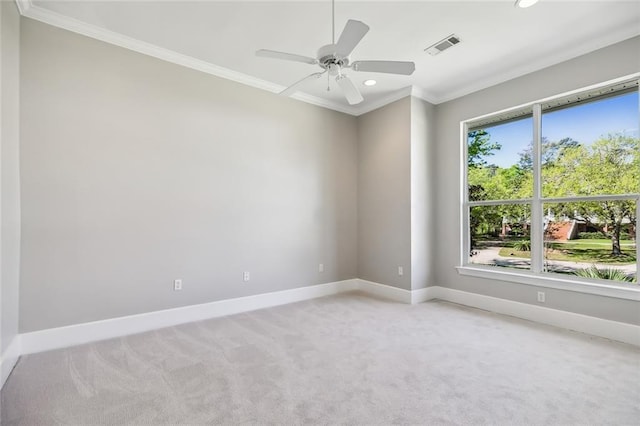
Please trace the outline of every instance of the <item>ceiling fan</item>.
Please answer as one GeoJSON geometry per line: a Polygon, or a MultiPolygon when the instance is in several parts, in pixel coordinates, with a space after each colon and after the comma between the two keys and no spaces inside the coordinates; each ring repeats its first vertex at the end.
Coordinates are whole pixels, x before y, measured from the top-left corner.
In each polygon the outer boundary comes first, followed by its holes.
{"type": "MultiPolygon", "coordinates": [[[[365,23],[355,20],[348,20],[336,44],[335,41],[335,0],[332,0],[332,43],[321,47],[318,51],[316,58],[271,50],[261,49],[256,52],[257,56],[305,63],[313,65],[318,65],[324,70],[309,75],[296,82],[282,91],[281,95],[289,96],[296,92],[302,83],[311,79],[317,79],[324,75],[335,78],[349,104],[354,105],[364,100],[359,90],[344,72],[347,68],[357,72],[373,72],[406,75],[411,75],[415,69],[414,62],[398,61],[368,60],[351,62],[349,56],[368,31],[369,27],[365,23]]],[[[328,85],[327,90],[331,90],[328,85]]]]}

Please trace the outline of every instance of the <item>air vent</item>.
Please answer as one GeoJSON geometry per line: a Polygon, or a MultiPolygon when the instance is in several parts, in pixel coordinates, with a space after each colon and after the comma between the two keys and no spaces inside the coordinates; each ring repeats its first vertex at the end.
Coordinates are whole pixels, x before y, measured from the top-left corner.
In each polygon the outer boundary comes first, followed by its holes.
{"type": "Polygon", "coordinates": [[[433,56],[438,54],[451,47],[459,43],[460,42],[460,38],[454,34],[452,34],[444,39],[439,41],[428,47],[424,50],[428,53],[433,56]]]}

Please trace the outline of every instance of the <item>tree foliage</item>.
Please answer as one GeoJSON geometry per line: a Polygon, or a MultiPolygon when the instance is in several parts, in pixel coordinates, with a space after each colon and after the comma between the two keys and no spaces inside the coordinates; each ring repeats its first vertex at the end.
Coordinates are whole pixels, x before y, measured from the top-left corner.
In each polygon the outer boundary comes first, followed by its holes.
{"type": "MultiPolygon", "coordinates": [[[[528,197],[532,195],[531,184],[528,190],[524,186],[527,181],[526,172],[516,165],[506,168],[500,167],[493,164],[489,164],[486,157],[492,156],[503,147],[499,142],[491,141],[491,135],[485,130],[478,130],[469,133],[468,144],[468,189],[469,201],[492,200],[504,200],[528,197]]],[[[527,224],[529,206],[516,204],[505,204],[497,206],[479,206],[471,209],[470,220],[471,246],[475,247],[476,242],[475,235],[480,234],[497,235],[502,229],[503,219],[513,225],[517,223],[527,224]]]]}
{"type": "MultiPolygon", "coordinates": [[[[484,129],[469,131],[467,142],[468,186],[468,196],[470,201],[491,199],[496,193],[496,185],[492,185],[493,178],[498,167],[494,165],[489,166],[486,157],[494,155],[494,151],[501,150],[501,144],[491,140],[491,135],[484,129]]],[[[476,246],[475,236],[480,233],[492,233],[496,230],[490,228],[488,224],[495,224],[499,218],[499,214],[494,207],[476,207],[470,209],[470,239],[471,249],[476,246]]]]}
{"type": "MultiPolygon", "coordinates": [[[[640,152],[639,139],[621,135],[608,135],[587,146],[569,138],[564,138],[558,141],[542,140],[541,165],[543,197],[552,198],[599,195],[634,194],[640,193],[640,152]]],[[[489,164],[487,159],[501,148],[501,144],[491,140],[491,136],[485,129],[468,133],[468,166],[469,201],[531,198],[533,191],[533,176],[532,145],[521,153],[518,163],[507,168],[489,164]]],[[[554,215],[585,220],[612,240],[612,254],[620,255],[620,234],[624,224],[628,222],[635,228],[637,219],[635,215],[635,201],[614,201],[557,203],[553,205],[554,215]]],[[[474,235],[487,232],[494,232],[501,227],[503,221],[525,224],[530,218],[527,205],[509,204],[507,200],[503,206],[479,206],[471,209],[470,220],[473,247],[475,243],[474,235]]]]}
{"type": "Polygon", "coordinates": [[[469,194],[470,201],[491,200],[505,200],[521,198],[527,198],[532,196],[532,179],[530,178],[531,172],[521,169],[516,165],[506,168],[496,167],[498,166],[490,166],[471,168],[468,171],[468,183],[473,186],[478,186],[482,188],[482,191],[475,191],[469,194]]]}
{"type": "MultiPolygon", "coordinates": [[[[562,154],[542,168],[543,197],[559,197],[628,194],[636,194],[640,192],[640,139],[621,135],[610,135],[601,138],[589,146],[575,144],[564,148],[562,154]]],[[[628,220],[632,227],[636,227],[635,202],[628,200],[613,201],[565,203],[557,206],[556,214],[562,214],[570,218],[579,218],[586,221],[602,231],[612,242],[612,255],[621,255],[620,234],[624,223],[628,220]]]]}
{"type": "Polygon", "coordinates": [[[494,151],[501,149],[501,144],[497,142],[491,141],[491,136],[485,129],[470,131],[468,137],[467,159],[469,168],[479,167],[487,165],[486,157],[494,155],[494,151]]]}
{"type": "MultiPolygon", "coordinates": [[[[565,149],[575,147],[580,145],[578,142],[569,137],[561,139],[560,141],[549,141],[547,137],[541,137],[541,144],[542,149],[541,156],[541,165],[543,168],[552,164],[564,153],[565,149]]],[[[519,153],[520,159],[519,157],[518,167],[522,170],[533,171],[533,141],[531,141],[526,149],[519,153]]]]}

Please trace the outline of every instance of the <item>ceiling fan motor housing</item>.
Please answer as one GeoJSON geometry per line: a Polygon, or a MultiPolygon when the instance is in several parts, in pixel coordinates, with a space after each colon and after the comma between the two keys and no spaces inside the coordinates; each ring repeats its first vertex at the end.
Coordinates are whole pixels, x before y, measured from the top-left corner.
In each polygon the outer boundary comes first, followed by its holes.
{"type": "Polygon", "coordinates": [[[349,57],[341,57],[337,55],[336,50],[336,44],[330,44],[324,46],[319,49],[317,55],[318,59],[318,63],[322,68],[331,72],[340,68],[348,66],[349,62],[349,57]]]}

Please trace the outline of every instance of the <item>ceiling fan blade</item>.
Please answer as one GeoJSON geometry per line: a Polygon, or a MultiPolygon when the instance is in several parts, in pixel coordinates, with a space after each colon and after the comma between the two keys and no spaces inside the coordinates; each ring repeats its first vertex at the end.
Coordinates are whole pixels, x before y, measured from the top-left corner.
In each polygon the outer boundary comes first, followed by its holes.
{"type": "Polygon", "coordinates": [[[278,94],[285,96],[289,96],[296,92],[299,85],[307,80],[314,78],[319,78],[324,74],[327,72],[325,71],[321,72],[319,72],[311,74],[299,80],[282,91],[278,94]]]}
{"type": "Polygon", "coordinates": [[[345,97],[350,105],[358,104],[364,100],[361,94],[357,88],[351,80],[347,76],[343,75],[338,75],[336,78],[337,83],[341,88],[345,97]]]}
{"type": "Polygon", "coordinates": [[[397,61],[356,61],[351,64],[351,68],[355,71],[386,73],[394,74],[411,75],[415,69],[415,65],[413,62],[397,61]]]}
{"type": "Polygon", "coordinates": [[[353,50],[369,30],[369,27],[361,21],[353,20],[348,20],[346,25],[336,44],[336,52],[338,56],[345,57],[349,56],[353,50]]]}
{"type": "Polygon", "coordinates": [[[310,64],[316,64],[318,63],[317,59],[300,55],[270,50],[265,49],[261,49],[256,52],[256,56],[271,58],[276,59],[293,61],[305,63],[310,64]]]}

